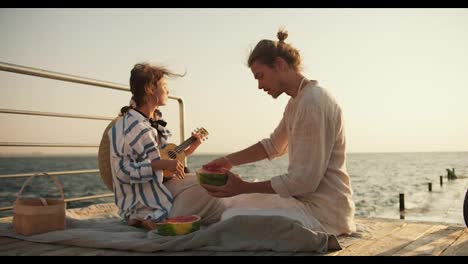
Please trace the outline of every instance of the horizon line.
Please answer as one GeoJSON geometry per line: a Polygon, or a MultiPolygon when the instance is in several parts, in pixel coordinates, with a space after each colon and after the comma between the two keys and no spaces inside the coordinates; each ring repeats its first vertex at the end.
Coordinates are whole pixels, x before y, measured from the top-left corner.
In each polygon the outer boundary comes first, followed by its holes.
{"type": "MultiPolygon", "coordinates": [[[[0,153],[0,158],[17,157],[51,157],[74,156],[97,156],[97,153],[64,153],[60,154],[54,153],[0,153]]],[[[369,151],[364,151],[348,152],[345,154],[391,154],[414,153],[461,153],[468,152],[468,150],[461,150],[457,151],[377,151],[373,152],[369,151]]],[[[205,152],[203,153],[196,153],[191,155],[198,155],[196,156],[205,155],[220,155],[218,156],[230,154],[232,152],[205,152]]]]}

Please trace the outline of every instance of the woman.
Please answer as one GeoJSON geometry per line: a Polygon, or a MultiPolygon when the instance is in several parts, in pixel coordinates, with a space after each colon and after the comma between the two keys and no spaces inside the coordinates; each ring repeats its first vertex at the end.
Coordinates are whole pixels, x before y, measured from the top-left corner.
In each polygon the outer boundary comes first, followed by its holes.
{"type": "Polygon", "coordinates": [[[151,230],[155,228],[155,223],[177,215],[199,214],[202,218],[202,223],[209,223],[218,221],[224,207],[218,199],[210,197],[197,183],[193,174],[185,179],[184,165],[176,159],[161,159],[158,141],[158,131],[150,124],[155,111],[159,106],[165,105],[168,99],[168,91],[166,85],[166,76],[181,76],[170,72],[166,68],[154,66],[146,63],[140,63],[135,65],[131,72],[130,87],[135,106],[126,107],[122,108],[122,116],[108,132],[111,145],[111,166],[114,186],[115,202],[119,209],[119,213],[126,221],[129,226],[142,226],[147,229],[151,230]],[[170,170],[179,181],[170,180],[163,185],[163,170],[170,170]],[[198,203],[192,203],[196,195],[198,203]]]}

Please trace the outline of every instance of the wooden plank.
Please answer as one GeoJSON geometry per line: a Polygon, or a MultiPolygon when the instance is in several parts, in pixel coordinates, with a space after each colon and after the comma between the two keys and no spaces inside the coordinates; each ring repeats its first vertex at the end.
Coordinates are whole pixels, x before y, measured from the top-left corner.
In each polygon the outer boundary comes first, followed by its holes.
{"type": "Polygon", "coordinates": [[[9,217],[0,217],[0,223],[11,223],[13,218],[12,216],[7,216],[9,217]]]}
{"type": "Polygon", "coordinates": [[[391,256],[396,252],[414,241],[426,233],[432,226],[428,224],[414,223],[409,223],[400,229],[388,234],[388,235],[379,239],[367,247],[353,253],[356,255],[373,256],[373,255],[386,256],[391,256]]]}
{"type": "Polygon", "coordinates": [[[85,253],[94,252],[98,251],[100,249],[90,248],[85,248],[79,247],[70,246],[62,248],[56,250],[52,250],[41,253],[40,256],[74,256],[85,253]]]}
{"type": "Polygon", "coordinates": [[[41,253],[51,250],[55,250],[63,248],[69,246],[55,244],[39,243],[7,237],[1,237],[0,242],[1,240],[0,251],[0,255],[38,255],[41,253]]]}
{"type": "Polygon", "coordinates": [[[81,256],[112,256],[116,255],[125,256],[174,256],[172,255],[179,256],[192,256],[197,255],[202,256],[209,255],[213,252],[209,251],[192,251],[170,252],[166,251],[150,252],[124,251],[105,249],[100,249],[95,252],[85,252],[81,254],[78,255],[81,256]]]}
{"type": "Polygon", "coordinates": [[[214,254],[214,252],[212,251],[201,251],[194,250],[190,251],[186,251],[170,252],[165,252],[164,251],[165,255],[172,256],[209,256],[214,254]]]}
{"type": "Polygon", "coordinates": [[[1,241],[0,250],[0,255],[4,255],[3,256],[7,255],[11,255],[10,252],[13,249],[18,245],[21,245],[21,241],[22,243],[23,241],[17,239],[6,237],[2,237],[1,241]]]}
{"type": "Polygon", "coordinates": [[[133,251],[123,251],[107,249],[89,248],[91,250],[87,251],[81,251],[76,254],[78,256],[124,256],[147,255],[151,255],[151,254],[135,252],[133,251]]]}
{"type": "Polygon", "coordinates": [[[254,251],[212,251],[212,254],[209,256],[250,256],[255,255],[256,252],[254,251]]]}
{"type": "Polygon", "coordinates": [[[463,233],[457,238],[453,244],[444,251],[441,255],[444,256],[468,256],[468,228],[464,228],[463,233]]]}
{"type": "Polygon", "coordinates": [[[318,256],[322,255],[322,254],[311,252],[295,252],[293,256],[318,256]]]}
{"type": "Polygon", "coordinates": [[[56,250],[65,246],[61,245],[52,244],[40,243],[35,243],[31,242],[31,244],[27,246],[21,247],[19,247],[10,251],[11,255],[22,256],[37,256],[45,252],[53,250],[56,250]]]}
{"type": "Polygon", "coordinates": [[[407,246],[398,251],[393,254],[395,256],[438,256],[456,240],[460,236],[463,231],[463,229],[459,227],[453,227],[442,225],[434,225],[422,236],[418,239],[411,243],[407,246]]]}
{"type": "Polygon", "coordinates": [[[18,239],[7,237],[0,237],[0,250],[2,246],[8,244],[19,241],[18,239]]]}
{"type": "Polygon", "coordinates": [[[275,254],[277,252],[273,251],[257,251],[255,252],[254,252],[253,256],[271,256],[275,254]]]}
{"type": "MultiPolygon", "coordinates": [[[[137,253],[139,252],[131,252],[115,250],[105,249],[96,249],[93,251],[81,252],[76,256],[126,256],[141,255],[137,253]]],[[[144,255],[148,255],[146,254],[141,254],[144,255]]]]}
{"type": "Polygon", "coordinates": [[[69,249],[58,250],[54,250],[40,255],[59,255],[94,256],[169,256],[187,256],[202,255],[200,256],[209,255],[213,252],[210,251],[190,251],[170,252],[166,251],[150,252],[125,251],[123,250],[101,249],[95,248],[72,247],[67,248],[69,249]]]}
{"type": "Polygon", "coordinates": [[[26,241],[19,240],[15,240],[8,244],[2,245],[0,248],[0,254],[9,254],[10,251],[19,247],[23,247],[30,246],[30,245],[35,243],[26,241]]]}
{"type": "Polygon", "coordinates": [[[204,253],[204,251],[195,251],[187,250],[185,251],[162,251],[152,252],[148,252],[145,254],[150,254],[154,256],[202,256],[210,254],[208,253],[204,253]]]}
{"type": "Polygon", "coordinates": [[[272,255],[275,256],[293,256],[298,253],[296,252],[276,252],[272,255]]]}
{"type": "Polygon", "coordinates": [[[354,243],[358,242],[359,241],[370,237],[370,235],[368,234],[351,234],[353,235],[344,236],[340,236],[338,237],[338,241],[340,245],[343,249],[348,247],[354,243]]]}
{"type": "Polygon", "coordinates": [[[297,252],[285,252],[267,251],[259,251],[257,252],[253,252],[254,254],[252,255],[257,256],[314,256],[321,255],[321,254],[314,252],[301,251],[297,252]]]}
{"type": "Polygon", "coordinates": [[[394,221],[380,221],[371,223],[368,227],[368,231],[363,234],[361,239],[356,240],[352,241],[354,242],[341,250],[337,251],[333,251],[323,254],[328,256],[343,255],[355,255],[359,252],[371,246],[379,239],[386,236],[391,233],[401,229],[408,223],[400,220],[396,220],[394,221]]]}

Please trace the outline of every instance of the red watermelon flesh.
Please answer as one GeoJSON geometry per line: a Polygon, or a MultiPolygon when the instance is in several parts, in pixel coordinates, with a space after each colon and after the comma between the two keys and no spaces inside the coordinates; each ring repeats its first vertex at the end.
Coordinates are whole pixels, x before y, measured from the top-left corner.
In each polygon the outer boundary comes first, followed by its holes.
{"type": "Polygon", "coordinates": [[[212,167],[207,167],[209,168],[208,170],[206,166],[202,168],[197,170],[196,173],[200,184],[205,184],[217,186],[222,186],[226,184],[227,183],[228,175],[226,174],[226,170],[219,167],[216,168],[212,167]]]}
{"type": "Polygon", "coordinates": [[[160,235],[167,236],[184,235],[196,231],[200,229],[201,221],[201,217],[197,215],[190,215],[186,216],[180,216],[169,218],[162,222],[156,223],[156,233],[160,235]]]}
{"type": "Polygon", "coordinates": [[[176,223],[191,222],[196,221],[200,219],[200,217],[196,215],[191,215],[187,216],[180,216],[169,218],[168,218],[164,221],[161,223],[176,223]]]}
{"type": "Polygon", "coordinates": [[[211,165],[203,165],[202,168],[204,170],[208,173],[214,173],[223,174],[225,173],[225,169],[224,171],[223,167],[211,165]]]}

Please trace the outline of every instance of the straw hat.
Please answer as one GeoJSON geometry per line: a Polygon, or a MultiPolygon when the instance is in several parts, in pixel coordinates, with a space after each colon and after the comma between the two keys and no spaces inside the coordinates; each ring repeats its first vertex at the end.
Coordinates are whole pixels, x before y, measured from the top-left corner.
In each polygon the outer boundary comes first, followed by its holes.
{"type": "Polygon", "coordinates": [[[106,186],[113,192],[113,184],[111,168],[110,157],[110,140],[108,136],[108,132],[113,126],[120,117],[117,117],[111,122],[109,124],[105,129],[103,133],[99,148],[98,155],[98,162],[100,174],[103,181],[106,186]]]}

